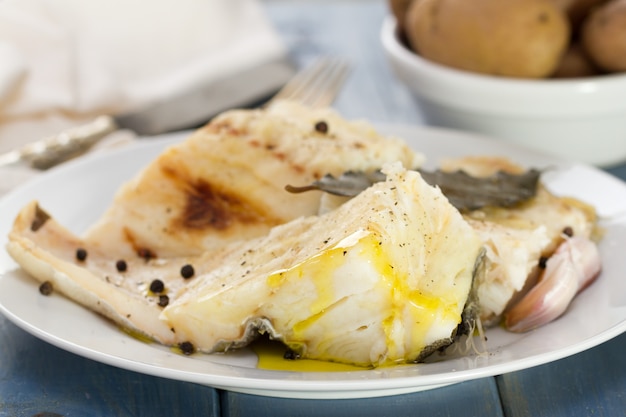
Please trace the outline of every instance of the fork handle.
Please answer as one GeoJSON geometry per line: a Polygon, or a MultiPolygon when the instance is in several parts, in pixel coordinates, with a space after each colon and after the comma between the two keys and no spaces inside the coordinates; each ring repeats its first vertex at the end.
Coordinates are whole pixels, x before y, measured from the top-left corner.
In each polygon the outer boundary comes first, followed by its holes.
{"type": "Polygon", "coordinates": [[[112,117],[103,115],[98,117],[90,123],[71,128],[52,136],[40,140],[27,145],[20,149],[20,159],[36,169],[45,170],[84,153],[104,137],[119,129],[118,125],[112,117]]]}

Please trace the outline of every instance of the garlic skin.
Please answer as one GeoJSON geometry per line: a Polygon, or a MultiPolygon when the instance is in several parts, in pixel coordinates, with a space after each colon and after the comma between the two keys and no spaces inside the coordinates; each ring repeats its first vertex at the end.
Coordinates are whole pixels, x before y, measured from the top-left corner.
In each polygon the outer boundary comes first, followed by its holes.
{"type": "Polygon", "coordinates": [[[596,243],[584,237],[577,236],[565,239],[565,240],[548,260],[538,283],[517,303],[506,313],[504,323],[507,330],[515,332],[526,332],[550,322],[561,316],[567,309],[574,297],[596,279],[601,270],[601,259],[596,243]]]}

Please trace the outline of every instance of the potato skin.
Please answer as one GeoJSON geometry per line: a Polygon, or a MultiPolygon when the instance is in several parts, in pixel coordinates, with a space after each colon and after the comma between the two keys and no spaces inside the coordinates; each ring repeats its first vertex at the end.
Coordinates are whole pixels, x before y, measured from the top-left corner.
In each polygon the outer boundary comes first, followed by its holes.
{"type": "Polygon", "coordinates": [[[551,0],[554,4],[565,12],[569,18],[573,29],[576,30],[590,13],[595,8],[607,2],[609,0],[551,0]]]}
{"type": "Polygon", "coordinates": [[[391,12],[395,18],[399,29],[401,33],[404,33],[405,29],[404,27],[408,10],[410,6],[413,2],[419,0],[388,0],[388,5],[391,12]]]}
{"type": "Polygon", "coordinates": [[[425,58],[441,64],[464,70],[500,76],[531,78],[543,78],[551,75],[557,67],[568,45],[570,37],[570,25],[565,13],[548,0],[420,0],[409,7],[406,23],[406,33],[411,47],[425,58]]]}
{"type": "Polygon", "coordinates": [[[581,41],[584,49],[593,62],[599,67],[610,72],[617,72],[626,71],[626,0],[613,0],[594,10],[585,21],[582,28],[581,41]]]}
{"type": "Polygon", "coordinates": [[[564,55],[560,63],[552,77],[557,78],[577,78],[601,75],[601,71],[594,65],[579,43],[573,42],[564,55]]]}

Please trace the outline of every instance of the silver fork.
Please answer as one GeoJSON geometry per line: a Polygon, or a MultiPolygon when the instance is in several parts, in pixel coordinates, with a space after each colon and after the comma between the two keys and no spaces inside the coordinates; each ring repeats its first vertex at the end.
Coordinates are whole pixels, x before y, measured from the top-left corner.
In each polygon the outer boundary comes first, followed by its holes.
{"type": "Polygon", "coordinates": [[[323,107],[332,104],[340,90],[349,72],[349,64],[344,60],[339,58],[323,57],[318,59],[313,63],[299,72],[276,94],[272,98],[266,105],[271,105],[274,101],[285,99],[298,101],[310,107],[323,107]]]}
{"type": "MultiPolygon", "coordinates": [[[[113,117],[109,116],[99,116],[93,122],[67,130],[56,135],[39,140],[12,151],[0,155],[0,167],[21,162],[33,168],[41,170],[48,169],[75,157],[83,154],[108,135],[120,129],[113,117]]],[[[275,95],[264,106],[268,106],[277,101],[283,99],[296,100],[310,107],[320,107],[332,104],[347,77],[349,70],[349,65],[345,60],[337,58],[321,57],[299,72],[275,95]]]]}

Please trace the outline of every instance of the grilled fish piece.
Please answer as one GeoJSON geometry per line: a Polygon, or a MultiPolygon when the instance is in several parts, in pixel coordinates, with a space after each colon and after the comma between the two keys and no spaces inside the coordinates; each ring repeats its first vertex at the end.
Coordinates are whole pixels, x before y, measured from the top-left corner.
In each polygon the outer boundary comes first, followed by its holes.
{"type": "MultiPolygon", "coordinates": [[[[542,273],[541,265],[571,234],[590,241],[584,247],[589,247],[589,265],[596,270],[597,256],[592,256],[596,251],[592,249],[596,219],[594,208],[576,199],[554,196],[538,180],[539,171],[533,170],[528,171],[504,158],[494,157],[467,157],[442,161],[442,169],[433,173],[420,171],[426,182],[439,185],[450,202],[462,212],[465,218],[482,238],[486,252],[486,273],[476,283],[476,292],[480,307],[480,320],[486,324],[499,323],[503,313],[518,302],[536,284],[542,273]],[[497,195],[501,187],[503,196],[497,195]]],[[[313,190],[322,190],[326,192],[322,200],[322,208],[326,211],[336,208],[374,182],[385,180],[381,172],[363,173],[349,171],[336,178],[327,176],[309,185],[287,188],[292,192],[303,192],[313,190]]],[[[557,316],[556,311],[563,311],[570,301],[561,301],[559,306],[546,302],[544,306],[545,312],[533,311],[532,315],[538,315],[542,318],[557,316]]],[[[522,322],[531,308],[516,309],[516,321],[522,322]]],[[[588,274],[584,281],[592,280],[597,274],[588,274]]],[[[557,272],[552,281],[561,282],[557,272]]],[[[538,306],[542,302],[535,302],[532,306],[538,306]]]]}
{"type": "Polygon", "coordinates": [[[126,271],[122,272],[117,270],[116,265],[120,258],[112,257],[87,243],[61,225],[34,200],[22,209],[14,222],[7,246],[8,252],[25,271],[42,283],[47,282],[52,285],[53,290],[86,307],[111,319],[124,328],[138,332],[167,345],[176,344],[175,335],[165,322],[158,319],[161,309],[158,304],[158,295],[149,292],[150,283],[158,276],[167,286],[175,290],[177,283],[183,284],[179,274],[174,271],[160,275],[152,274],[151,265],[138,256],[125,259],[126,271]]]}
{"type": "Polygon", "coordinates": [[[420,175],[397,167],[389,169],[387,181],[376,184],[335,210],[319,217],[309,217],[275,228],[269,236],[246,244],[241,253],[232,253],[223,266],[195,281],[163,311],[162,316],[176,331],[178,336],[193,343],[200,350],[213,351],[248,342],[249,328],[259,328],[284,343],[303,357],[362,365],[377,365],[417,360],[437,347],[451,343],[471,288],[475,266],[482,252],[481,240],[440,192],[423,181],[420,175]]]}
{"type": "Polygon", "coordinates": [[[116,271],[117,258],[72,235],[34,203],[25,207],[18,217],[9,238],[8,252],[31,274],[40,281],[51,281],[58,291],[124,326],[146,334],[164,344],[193,346],[198,350],[208,352],[223,351],[247,344],[260,332],[266,332],[304,357],[368,366],[420,360],[435,349],[452,343],[469,295],[478,261],[482,256],[482,241],[437,188],[431,187],[415,172],[395,164],[386,168],[387,180],[373,186],[335,210],[320,216],[302,217],[272,229],[269,235],[245,241],[235,242],[222,249],[194,256],[144,259],[137,256],[127,259],[127,270],[116,271]],[[170,304],[159,307],[158,296],[149,291],[149,283],[155,276],[162,280],[170,304]],[[188,281],[181,277],[180,267],[191,264],[196,274],[188,281]],[[76,259],[76,247],[83,247],[89,255],[83,260],[76,259]]]}
{"type": "Polygon", "coordinates": [[[385,163],[400,161],[407,168],[419,167],[424,156],[410,149],[401,139],[382,136],[369,123],[345,120],[331,109],[311,109],[294,102],[284,101],[266,109],[234,110],[223,113],[181,143],[170,147],[133,179],[119,190],[113,203],[102,217],[84,236],[85,240],[107,252],[128,256],[140,252],[166,257],[195,254],[217,248],[231,241],[265,235],[270,228],[302,216],[318,213],[321,192],[297,196],[285,192],[284,187],[291,183],[309,183],[328,174],[338,174],[349,168],[365,172],[379,169],[385,163]]]}
{"type": "MultiPolygon", "coordinates": [[[[550,257],[569,235],[594,239],[596,230],[597,216],[593,207],[577,199],[553,195],[544,185],[539,184],[536,194],[533,198],[508,208],[491,206],[463,212],[464,217],[483,240],[486,251],[485,261],[487,272],[476,281],[476,289],[481,310],[480,316],[484,324],[494,324],[499,323],[504,313],[535,285],[541,272],[541,263],[550,257]]],[[[467,157],[442,162],[442,169],[449,171],[463,170],[469,174],[479,177],[488,177],[498,170],[520,175],[525,169],[504,158],[492,157],[467,157]]]]}

